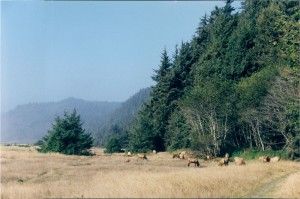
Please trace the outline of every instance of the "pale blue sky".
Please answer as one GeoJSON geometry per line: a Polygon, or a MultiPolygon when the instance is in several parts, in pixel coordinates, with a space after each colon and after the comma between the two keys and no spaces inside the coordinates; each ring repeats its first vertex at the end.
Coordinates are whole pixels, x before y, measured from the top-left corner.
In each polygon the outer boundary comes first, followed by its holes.
{"type": "Polygon", "coordinates": [[[57,101],[70,97],[94,101],[124,101],[142,88],[148,87],[154,84],[151,78],[153,74],[153,69],[157,69],[159,64],[162,50],[165,46],[169,53],[173,53],[175,45],[191,39],[201,18],[205,13],[209,13],[216,5],[223,6],[223,1],[205,1],[179,2],[169,1],[165,2],[133,1],[115,2],[101,1],[97,2],[69,1],[58,2],[54,1],[1,1],[1,99],[2,111],[8,111],[18,105],[33,102],[44,102],[57,101]]]}

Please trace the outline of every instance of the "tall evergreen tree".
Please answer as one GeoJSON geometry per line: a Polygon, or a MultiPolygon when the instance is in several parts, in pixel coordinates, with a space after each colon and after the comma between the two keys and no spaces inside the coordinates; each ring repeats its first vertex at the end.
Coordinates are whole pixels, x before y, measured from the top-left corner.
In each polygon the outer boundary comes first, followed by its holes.
{"type": "Polygon", "coordinates": [[[152,112],[149,105],[145,104],[142,109],[139,113],[137,119],[136,124],[133,129],[129,135],[129,150],[133,152],[147,152],[147,151],[155,149],[155,140],[157,135],[155,135],[153,128],[153,121],[152,112]]]}
{"type": "Polygon", "coordinates": [[[159,67],[159,69],[155,70],[154,69],[155,73],[152,77],[152,78],[154,81],[159,82],[165,77],[169,70],[171,66],[170,60],[168,55],[166,49],[164,49],[161,57],[161,63],[159,67]]]}
{"type": "Polygon", "coordinates": [[[155,71],[156,73],[154,80],[157,79],[159,80],[155,86],[154,86],[152,94],[152,98],[150,102],[151,109],[153,112],[153,133],[155,134],[154,141],[154,145],[156,150],[160,151],[165,149],[164,137],[166,129],[168,119],[173,108],[169,106],[171,101],[169,97],[170,87],[170,80],[172,76],[171,69],[171,61],[165,49],[162,54],[161,63],[159,69],[155,71]]]}

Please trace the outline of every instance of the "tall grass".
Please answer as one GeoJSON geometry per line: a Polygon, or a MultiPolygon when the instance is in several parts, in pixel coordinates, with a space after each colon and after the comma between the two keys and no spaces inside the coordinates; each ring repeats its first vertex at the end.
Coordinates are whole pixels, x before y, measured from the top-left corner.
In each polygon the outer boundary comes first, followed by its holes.
{"type": "Polygon", "coordinates": [[[300,187],[299,189],[300,183],[300,172],[298,172],[296,173],[291,175],[279,185],[276,189],[274,194],[273,195],[274,198],[300,198],[300,187]]]}
{"type": "Polygon", "coordinates": [[[135,157],[126,157],[122,154],[105,155],[101,149],[96,149],[97,156],[68,156],[57,154],[41,154],[36,152],[32,147],[28,148],[12,147],[1,147],[1,196],[3,199],[10,198],[47,198],[51,197],[60,198],[68,197],[87,198],[146,198],[158,197],[169,198],[194,198],[202,197],[206,198],[217,197],[246,197],[250,195],[263,184],[272,181],[272,179],[292,171],[300,171],[300,165],[292,162],[283,161],[275,164],[261,164],[256,161],[248,161],[246,166],[237,166],[232,163],[227,167],[221,167],[217,166],[217,162],[207,162],[201,161],[201,168],[191,167],[187,167],[187,160],[172,159],[171,153],[164,153],[152,154],[148,156],[149,161],[139,160],[135,157]]]}

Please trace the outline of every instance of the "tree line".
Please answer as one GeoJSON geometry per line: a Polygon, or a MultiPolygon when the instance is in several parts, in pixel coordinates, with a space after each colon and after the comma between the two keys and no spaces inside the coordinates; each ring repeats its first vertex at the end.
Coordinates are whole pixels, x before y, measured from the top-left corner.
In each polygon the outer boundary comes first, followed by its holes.
{"type": "Polygon", "coordinates": [[[143,105],[130,132],[127,148],[132,151],[143,152],[154,149],[161,151],[188,148],[216,156],[243,148],[251,148],[279,150],[284,150],[289,158],[299,158],[300,131],[299,126],[299,42],[300,18],[298,1],[269,1],[247,0],[241,3],[242,7],[240,11],[236,13],[231,0],[227,0],[224,7],[217,7],[208,15],[203,16],[193,38],[188,42],[182,42],[180,46],[176,46],[171,57],[164,48],[159,66],[152,78],[156,83],[151,92],[151,99],[143,105]]]}

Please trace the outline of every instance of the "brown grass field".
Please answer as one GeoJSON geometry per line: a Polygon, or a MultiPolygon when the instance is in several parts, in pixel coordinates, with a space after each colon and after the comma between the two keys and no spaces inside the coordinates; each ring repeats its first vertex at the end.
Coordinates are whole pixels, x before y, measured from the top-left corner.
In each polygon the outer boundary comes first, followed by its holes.
{"type": "Polygon", "coordinates": [[[1,198],[5,199],[12,198],[90,198],[201,198],[248,197],[269,197],[300,198],[299,187],[300,181],[300,164],[288,161],[281,161],[277,163],[261,163],[257,161],[247,161],[245,166],[237,166],[230,162],[228,167],[219,167],[217,162],[213,161],[207,162],[200,160],[200,169],[193,166],[187,167],[187,160],[172,159],[171,154],[167,153],[150,154],[148,157],[149,161],[139,160],[135,157],[126,157],[122,154],[105,155],[102,149],[95,149],[97,155],[88,157],[80,156],[67,156],[59,154],[42,154],[37,152],[34,147],[1,146],[1,198]],[[267,187],[273,187],[268,191],[267,187]]]}

